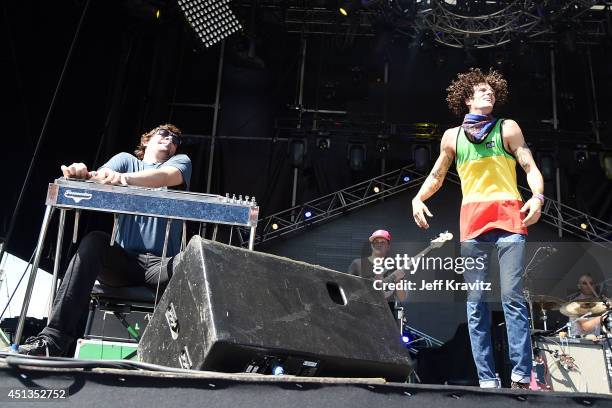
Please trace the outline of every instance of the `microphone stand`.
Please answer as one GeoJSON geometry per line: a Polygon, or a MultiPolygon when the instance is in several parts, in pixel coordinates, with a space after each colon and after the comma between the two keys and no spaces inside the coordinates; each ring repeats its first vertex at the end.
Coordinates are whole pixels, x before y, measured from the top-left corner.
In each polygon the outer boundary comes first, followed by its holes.
{"type": "MultiPolygon", "coordinates": [[[[531,286],[531,279],[530,274],[531,270],[535,269],[542,261],[552,254],[552,253],[543,258],[537,262],[532,266],[536,257],[540,251],[548,247],[542,246],[537,249],[525,268],[522,277],[525,282],[525,285],[523,291],[524,296],[528,304],[529,309],[531,318],[531,329],[535,330],[534,320],[533,303],[531,296],[530,290],[531,286]]],[[[544,319],[545,330],[546,328],[546,319],[544,319]]]]}

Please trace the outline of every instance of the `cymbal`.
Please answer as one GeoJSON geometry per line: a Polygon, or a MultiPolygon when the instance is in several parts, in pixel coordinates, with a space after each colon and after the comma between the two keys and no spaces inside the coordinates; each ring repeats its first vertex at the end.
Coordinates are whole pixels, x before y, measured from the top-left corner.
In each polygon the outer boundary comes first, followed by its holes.
{"type": "Polygon", "coordinates": [[[560,308],[560,312],[566,316],[571,317],[579,317],[587,313],[591,312],[593,316],[601,315],[607,310],[605,304],[597,299],[583,299],[575,301],[566,303],[560,308]]]}
{"type": "Polygon", "coordinates": [[[549,310],[559,310],[565,302],[558,298],[552,296],[546,295],[531,295],[531,300],[534,304],[534,308],[538,309],[549,310]]]}

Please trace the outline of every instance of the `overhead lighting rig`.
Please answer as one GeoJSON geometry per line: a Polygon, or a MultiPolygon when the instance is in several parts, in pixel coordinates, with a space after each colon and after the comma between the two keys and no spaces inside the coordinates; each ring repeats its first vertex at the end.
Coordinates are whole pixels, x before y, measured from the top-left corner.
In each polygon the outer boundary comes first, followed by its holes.
{"type": "Polygon", "coordinates": [[[229,6],[229,0],[178,0],[178,5],[185,16],[189,25],[192,27],[198,37],[207,48],[221,41],[242,28],[236,17],[229,6]]]}

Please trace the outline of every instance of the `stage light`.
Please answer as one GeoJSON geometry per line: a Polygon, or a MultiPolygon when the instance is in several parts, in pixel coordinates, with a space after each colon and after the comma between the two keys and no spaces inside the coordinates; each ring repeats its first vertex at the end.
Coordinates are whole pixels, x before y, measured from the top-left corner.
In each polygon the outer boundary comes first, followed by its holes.
{"type": "Polygon", "coordinates": [[[359,144],[349,143],[348,148],[348,156],[349,166],[352,171],[359,171],[363,170],[364,165],[366,158],[366,148],[365,144],[359,144]]]}
{"type": "Polygon", "coordinates": [[[587,151],[583,150],[578,150],[574,152],[574,156],[577,163],[580,165],[584,164],[588,158],[589,155],[587,151]]]}
{"type": "Polygon", "coordinates": [[[497,67],[501,67],[505,64],[506,60],[505,55],[503,51],[499,51],[494,54],[494,63],[497,67]]]}
{"type": "Polygon", "coordinates": [[[555,170],[554,160],[552,156],[548,155],[542,155],[540,161],[540,168],[544,181],[548,182],[552,180],[554,176],[555,170]]]}
{"type": "Polygon", "coordinates": [[[277,230],[279,227],[277,223],[273,223],[271,227],[272,227],[273,230],[277,230]]]}
{"type": "Polygon", "coordinates": [[[157,8],[156,13],[155,15],[158,20],[160,17],[160,9],[158,9],[157,8]]]}
{"type": "Polygon", "coordinates": [[[416,171],[421,173],[425,172],[429,169],[430,163],[430,151],[426,146],[422,145],[415,146],[413,151],[413,155],[415,166],[416,171]]]}
{"type": "Polygon", "coordinates": [[[330,138],[324,137],[318,137],[316,140],[317,148],[318,146],[319,150],[326,150],[330,149],[331,142],[330,138]]]}
{"type": "Polygon", "coordinates": [[[410,338],[407,336],[402,336],[402,342],[406,344],[410,342],[410,338]]]}
{"type": "Polygon", "coordinates": [[[229,7],[229,0],[178,0],[178,4],[186,18],[189,25],[193,28],[197,35],[206,47],[209,47],[224,39],[230,35],[242,29],[242,27],[229,7]]]}
{"type": "Polygon", "coordinates": [[[361,6],[361,0],[349,0],[341,3],[339,7],[339,13],[345,17],[347,17],[352,13],[358,10],[361,6]]]}
{"type": "Polygon", "coordinates": [[[304,163],[304,159],[306,155],[306,139],[291,139],[289,143],[289,150],[290,162],[292,166],[298,168],[303,167],[304,163]]]}
{"type": "Polygon", "coordinates": [[[375,194],[376,193],[379,193],[381,191],[379,186],[374,186],[373,190],[375,194]]]}
{"type": "Polygon", "coordinates": [[[304,214],[304,217],[307,219],[311,218],[313,214],[312,213],[310,210],[308,212],[307,210],[304,214]]]}
{"type": "Polygon", "coordinates": [[[340,5],[338,9],[340,14],[346,17],[354,13],[363,7],[363,8],[367,8],[377,3],[379,0],[344,0],[340,5]]]}
{"type": "Polygon", "coordinates": [[[588,227],[589,226],[585,223],[581,223],[580,226],[583,230],[586,230],[588,227]]]}
{"type": "Polygon", "coordinates": [[[387,153],[390,149],[390,144],[386,137],[382,136],[379,136],[379,140],[377,142],[377,151],[382,154],[383,154],[387,153]]]}
{"type": "Polygon", "coordinates": [[[606,176],[609,180],[612,180],[612,155],[608,155],[604,157],[603,162],[603,166],[606,176]]]}
{"type": "Polygon", "coordinates": [[[403,181],[407,183],[408,182],[410,181],[410,177],[408,176],[404,176],[403,179],[403,181]]]}

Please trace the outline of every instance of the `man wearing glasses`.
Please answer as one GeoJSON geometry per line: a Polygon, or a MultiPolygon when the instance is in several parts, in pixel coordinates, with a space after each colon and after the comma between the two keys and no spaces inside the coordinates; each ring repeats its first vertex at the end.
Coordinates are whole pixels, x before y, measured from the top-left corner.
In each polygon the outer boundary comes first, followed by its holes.
{"type": "MultiPolygon", "coordinates": [[[[60,356],[66,353],[71,345],[80,335],[78,329],[88,309],[90,294],[96,280],[113,287],[146,285],[155,290],[158,284],[163,288],[172,275],[173,258],[180,252],[182,225],[181,221],[173,221],[170,230],[166,258],[163,266],[161,257],[163,249],[167,220],[141,216],[121,215],[119,221],[114,246],[109,246],[110,234],[98,231],[87,234],[82,240],[66,271],[56,296],[48,323],[38,336],[28,338],[19,348],[19,354],[60,356]]],[[[190,158],[184,154],[176,154],[181,141],[181,131],[173,125],[165,124],[143,134],[133,155],[125,152],[117,154],[96,171],[91,171],[82,163],[74,163],[68,166],[60,166],[64,177],[115,185],[149,187],[172,187],[187,190],[192,170],[190,158]]]]}

